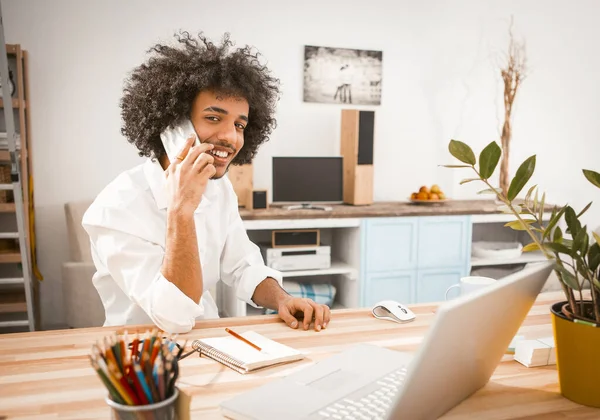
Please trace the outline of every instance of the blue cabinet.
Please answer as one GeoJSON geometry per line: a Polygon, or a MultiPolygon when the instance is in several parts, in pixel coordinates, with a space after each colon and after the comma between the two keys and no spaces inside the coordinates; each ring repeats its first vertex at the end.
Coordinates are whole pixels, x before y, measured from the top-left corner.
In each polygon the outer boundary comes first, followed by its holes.
{"type": "Polygon", "coordinates": [[[363,220],[361,228],[361,300],[362,306],[371,306],[379,300],[392,299],[404,303],[408,303],[442,301],[447,288],[469,273],[472,228],[470,216],[422,216],[412,217],[370,218],[363,220]]]}
{"type": "Polygon", "coordinates": [[[417,236],[418,218],[377,218],[368,220],[366,226],[367,234],[365,237],[363,255],[365,256],[366,270],[369,273],[379,273],[397,270],[414,269],[417,265],[417,236]]]}
{"type": "Polygon", "coordinates": [[[368,274],[364,284],[369,286],[364,288],[364,305],[371,307],[378,302],[383,300],[390,299],[400,302],[412,302],[414,298],[417,274],[416,270],[410,270],[408,271],[400,271],[384,273],[368,274]]]}
{"type": "MultiPolygon", "coordinates": [[[[417,278],[416,303],[435,302],[440,302],[445,300],[445,293],[449,287],[459,282],[460,278],[467,275],[466,268],[461,267],[449,268],[425,269],[418,272],[417,278]]],[[[456,290],[449,291],[449,298],[456,297],[456,290]]]]}

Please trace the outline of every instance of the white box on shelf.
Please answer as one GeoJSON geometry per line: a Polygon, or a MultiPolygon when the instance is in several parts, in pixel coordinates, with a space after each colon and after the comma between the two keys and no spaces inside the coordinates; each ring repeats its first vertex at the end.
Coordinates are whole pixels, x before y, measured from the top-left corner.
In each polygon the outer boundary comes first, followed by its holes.
{"type": "Polygon", "coordinates": [[[283,247],[273,248],[262,244],[260,247],[266,265],[274,269],[281,271],[314,270],[312,269],[327,269],[331,267],[331,249],[329,245],[301,247],[283,247]]]}
{"type": "Polygon", "coordinates": [[[487,259],[503,259],[507,260],[512,259],[516,259],[521,256],[523,247],[521,243],[517,242],[504,242],[482,241],[478,241],[472,243],[472,256],[476,258],[487,259]]]}

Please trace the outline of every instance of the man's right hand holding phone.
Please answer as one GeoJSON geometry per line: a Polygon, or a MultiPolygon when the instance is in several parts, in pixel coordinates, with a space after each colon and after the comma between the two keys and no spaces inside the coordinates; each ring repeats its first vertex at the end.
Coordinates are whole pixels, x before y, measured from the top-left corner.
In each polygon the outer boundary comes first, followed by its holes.
{"type": "Polygon", "coordinates": [[[203,143],[193,146],[196,136],[191,136],[186,141],[183,147],[177,155],[177,158],[172,161],[166,171],[167,179],[167,187],[169,199],[169,209],[186,214],[193,213],[200,203],[203,194],[210,179],[216,172],[213,156],[207,152],[213,149],[214,145],[207,143],[203,143]]]}

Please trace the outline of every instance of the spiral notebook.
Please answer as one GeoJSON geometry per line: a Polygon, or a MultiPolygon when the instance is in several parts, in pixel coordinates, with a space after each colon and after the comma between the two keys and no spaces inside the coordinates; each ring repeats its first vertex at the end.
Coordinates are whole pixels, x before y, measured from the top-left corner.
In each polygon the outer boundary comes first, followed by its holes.
{"type": "Polygon", "coordinates": [[[244,374],[266,367],[300,360],[304,358],[304,354],[297,350],[272,340],[254,331],[247,331],[239,334],[259,347],[261,351],[257,350],[246,343],[232,336],[208,338],[195,340],[192,345],[194,349],[201,352],[201,357],[205,356],[225,365],[238,372],[244,374]]]}

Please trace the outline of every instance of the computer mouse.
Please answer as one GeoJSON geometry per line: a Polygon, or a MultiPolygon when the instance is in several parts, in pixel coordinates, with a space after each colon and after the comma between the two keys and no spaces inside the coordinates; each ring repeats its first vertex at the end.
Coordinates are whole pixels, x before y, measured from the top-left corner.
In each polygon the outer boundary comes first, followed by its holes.
{"type": "Polygon", "coordinates": [[[394,321],[400,323],[404,323],[409,322],[414,320],[416,316],[410,309],[403,305],[395,301],[391,300],[386,300],[378,302],[373,308],[372,312],[375,317],[379,319],[389,320],[394,321]]]}

